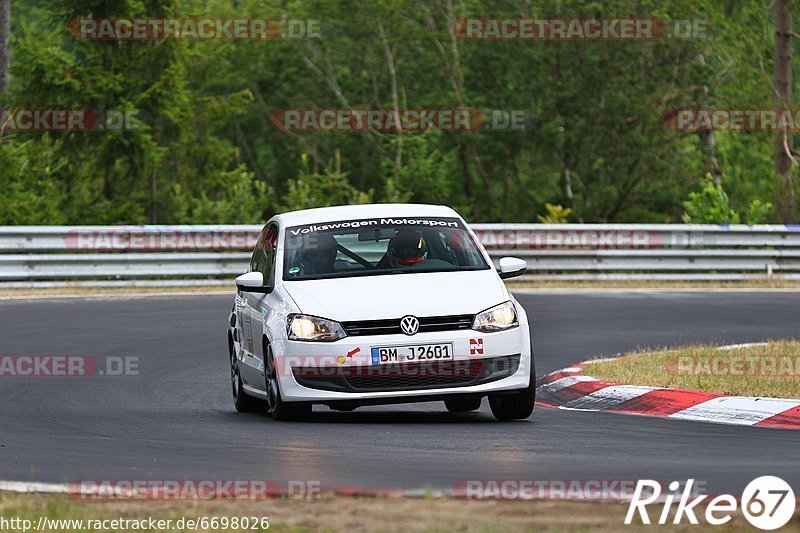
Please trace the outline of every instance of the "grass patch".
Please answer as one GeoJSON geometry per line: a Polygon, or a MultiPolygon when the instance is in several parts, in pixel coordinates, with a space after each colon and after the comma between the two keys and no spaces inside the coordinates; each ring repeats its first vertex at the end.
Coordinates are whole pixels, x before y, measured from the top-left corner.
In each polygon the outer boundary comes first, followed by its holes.
{"type": "Polygon", "coordinates": [[[800,341],[782,340],[755,346],[722,350],[715,346],[703,345],[694,345],[668,350],[660,350],[629,354],[618,359],[594,363],[585,369],[586,374],[604,380],[626,384],[695,390],[726,395],[770,397],[800,399],[800,341]]]}
{"type": "MultiPolygon", "coordinates": [[[[695,532],[698,526],[685,525],[647,526],[636,524],[623,526],[628,504],[607,502],[525,501],[482,501],[445,498],[358,498],[330,497],[317,500],[214,501],[184,501],[104,502],[75,500],[62,495],[0,493],[0,517],[28,519],[36,526],[41,515],[51,519],[110,519],[123,518],[141,520],[150,518],[178,520],[182,518],[254,516],[269,516],[269,532],[302,532],[329,531],[366,532],[373,531],[452,532],[594,531],[601,532],[665,530],[695,532]]],[[[737,512],[730,523],[726,524],[724,531],[753,531],[742,515],[737,512]]],[[[652,519],[657,520],[661,507],[650,512],[652,519]]],[[[245,531],[241,528],[218,529],[216,531],[245,531]]],[[[796,514],[792,523],[796,526],[800,524],[800,517],[796,514]]],[[[112,528],[101,530],[106,533],[124,531],[112,528]]],[[[75,529],[47,529],[56,533],[75,529]]],[[[144,528],[138,531],[168,531],[144,528]]],[[[79,531],[102,531],[90,528],[79,531]]],[[[199,527],[197,531],[212,531],[199,527]]]]}

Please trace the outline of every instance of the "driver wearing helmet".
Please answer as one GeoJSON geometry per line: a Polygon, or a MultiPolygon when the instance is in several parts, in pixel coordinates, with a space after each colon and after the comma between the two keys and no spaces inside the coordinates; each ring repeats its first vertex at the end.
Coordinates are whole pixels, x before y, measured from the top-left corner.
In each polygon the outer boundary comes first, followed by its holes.
{"type": "Polygon", "coordinates": [[[333,235],[328,233],[320,233],[309,238],[306,246],[301,248],[297,256],[297,264],[288,270],[290,274],[303,276],[332,273],[338,250],[338,244],[333,235]]]}
{"type": "Polygon", "coordinates": [[[425,240],[417,231],[409,230],[400,230],[389,242],[386,254],[378,268],[407,268],[427,259],[428,253],[428,246],[425,240]]]}

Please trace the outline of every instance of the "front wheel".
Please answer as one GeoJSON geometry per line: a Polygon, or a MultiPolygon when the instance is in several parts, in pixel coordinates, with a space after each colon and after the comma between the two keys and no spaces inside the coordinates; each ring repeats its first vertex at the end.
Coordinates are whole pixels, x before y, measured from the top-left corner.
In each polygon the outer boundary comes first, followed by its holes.
{"type": "Polygon", "coordinates": [[[503,421],[525,419],[531,416],[534,408],[536,385],[536,380],[533,353],[531,353],[530,374],[530,382],[528,387],[514,394],[489,396],[489,402],[492,413],[499,420],[503,421]]]}
{"type": "Polygon", "coordinates": [[[301,420],[307,417],[311,414],[312,408],[311,404],[297,404],[283,401],[280,392],[278,380],[278,372],[273,352],[270,344],[266,342],[264,351],[266,358],[265,371],[268,410],[274,420],[282,421],[297,420],[301,420]]]}

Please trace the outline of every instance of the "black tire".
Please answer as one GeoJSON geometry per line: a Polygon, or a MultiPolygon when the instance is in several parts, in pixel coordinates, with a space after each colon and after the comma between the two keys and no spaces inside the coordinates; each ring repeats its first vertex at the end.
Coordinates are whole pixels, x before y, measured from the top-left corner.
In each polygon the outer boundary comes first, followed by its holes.
{"type": "Polygon", "coordinates": [[[480,408],[482,398],[467,398],[465,399],[459,399],[445,400],[445,405],[448,411],[452,413],[461,413],[474,411],[480,408]]]}
{"type": "Polygon", "coordinates": [[[492,413],[499,420],[504,421],[526,419],[531,416],[534,408],[536,385],[536,379],[535,368],[533,358],[533,354],[531,351],[531,359],[530,382],[528,387],[514,394],[489,396],[489,402],[492,413]]]}
{"type": "Polygon", "coordinates": [[[238,364],[238,359],[231,353],[230,361],[231,367],[231,379],[232,393],[235,407],[238,412],[263,412],[266,404],[263,400],[250,396],[244,391],[238,364]]]}
{"type": "Polygon", "coordinates": [[[265,375],[267,395],[267,410],[275,421],[300,421],[308,417],[312,411],[312,404],[297,404],[283,401],[281,396],[279,384],[277,378],[276,368],[274,358],[270,344],[265,341],[264,350],[266,363],[265,364],[265,375]]]}

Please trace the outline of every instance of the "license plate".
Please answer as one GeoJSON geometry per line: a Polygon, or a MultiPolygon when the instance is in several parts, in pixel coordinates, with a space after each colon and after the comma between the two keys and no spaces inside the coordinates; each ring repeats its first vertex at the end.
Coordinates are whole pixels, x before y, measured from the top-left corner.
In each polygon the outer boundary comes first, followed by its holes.
{"type": "Polygon", "coordinates": [[[431,361],[452,360],[454,352],[453,343],[439,343],[437,344],[427,344],[394,346],[372,347],[371,352],[372,364],[375,365],[405,362],[422,362],[431,361]]]}

